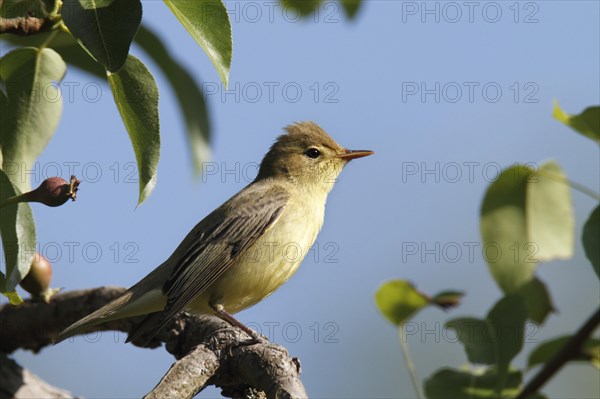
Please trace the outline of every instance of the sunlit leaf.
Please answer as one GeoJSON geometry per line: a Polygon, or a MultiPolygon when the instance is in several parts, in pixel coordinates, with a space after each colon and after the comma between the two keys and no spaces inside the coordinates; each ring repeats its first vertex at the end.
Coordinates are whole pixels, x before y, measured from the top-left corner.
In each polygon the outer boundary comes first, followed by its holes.
{"type": "Polygon", "coordinates": [[[140,0],[64,0],[62,10],[62,18],[69,30],[77,39],[84,49],[92,55],[96,61],[105,66],[108,71],[116,73],[126,62],[130,46],[141,22],[142,14],[142,8],[140,0]]]}
{"type": "Polygon", "coordinates": [[[396,325],[400,325],[408,320],[417,312],[429,304],[429,298],[425,295],[415,289],[413,285],[406,281],[400,280],[393,280],[385,283],[377,290],[375,297],[377,306],[384,316],[392,323],[396,325]]]}
{"type": "Polygon", "coordinates": [[[600,277],[600,206],[597,206],[593,211],[583,227],[582,240],[585,253],[587,257],[590,261],[597,275],[600,277]]]}
{"type": "Polygon", "coordinates": [[[574,219],[570,188],[564,173],[556,162],[551,161],[542,164],[537,172],[527,181],[526,217],[528,241],[535,244],[536,250],[535,258],[539,261],[546,261],[571,258],[573,254],[574,238],[574,219]]]}
{"type": "Polygon", "coordinates": [[[166,4],[196,42],[201,46],[212,62],[217,70],[222,81],[227,87],[232,57],[232,36],[229,16],[225,7],[220,0],[163,0],[166,4]]]}
{"type": "MultiPolygon", "coordinates": [[[[546,363],[556,355],[572,337],[570,335],[561,337],[546,341],[537,346],[529,355],[528,364],[528,368],[534,367],[537,365],[546,363]]],[[[597,368],[600,368],[600,340],[593,338],[589,338],[584,344],[580,354],[576,355],[571,361],[580,361],[589,362],[597,368]]]]}
{"type": "MultiPolygon", "coordinates": [[[[3,262],[6,267],[4,275],[2,279],[3,284],[0,288],[0,292],[11,298],[9,294],[14,291],[18,283],[26,276],[29,271],[35,251],[36,238],[35,227],[31,209],[28,203],[23,203],[8,205],[1,208],[0,213],[0,235],[2,239],[2,245],[4,260],[3,262]]],[[[21,193],[4,172],[0,168],[0,202],[12,197],[21,194],[21,193]]]]}
{"type": "Polygon", "coordinates": [[[517,165],[504,170],[497,180],[492,183],[486,192],[481,211],[481,232],[484,243],[484,256],[494,278],[504,292],[511,293],[532,280],[538,262],[566,258],[572,256],[574,235],[574,220],[569,187],[563,172],[555,162],[547,162],[541,166],[538,172],[526,165],[517,165]]]}
{"type": "Polygon", "coordinates": [[[10,304],[14,306],[17,306],[23,303],[24,301],[16,291],[13,291],[9,292],[2,292],[2,296],[3,295],[7,298],[8,298],[10,304]]]}
{"type": "Polygon", "coordinates": [[[349,19],[353,19],[356,15],[360,8],[362,3],[362,0],[340,0],[342,7],[344,10],[349,19]]]}
{"type": "Polygon", "coordinates": [[[108,73],[108,80],[116,103],[130,137],[136,157],[138,167],[140,191],[138,202],[138,206],[149,196],[156,184],[156,172],[159,159],[160,149],[159,117],[158,110],[158,91],[154,79],[143,63],[133,56],[129,56],[124,66],[116,73],[108,73]]]}
{"type": "Polygon", "coordinates": [[[3,274],[0,270],[0,294],[6,297],[11,305],[15,306],[19,305],[23,303],[23,299],[20,296],[15,290],[7,292],[4,287],[6,286],[6,279],[4,273],[3,274]]]}
{"type": "Polygon", "coordinates": [[[535,278],[520,288],[516,293],[524,298],[530,319],[536,323],[543,324],[549,314],[554,311],[554,306],[551,299],[550,294],[547,289],[546,285],[537,278],[535,278]]]}
{"type": "Polygon", "coordinates": [[[514,397],[518,394],[522,380],[522,372],[515,370],[511,370],[506,379],[500,396],[497,395],[496,388],[499,382],[498,375],[492,367],[485,370],[461,370],[444,368],[439,370],[424,382],[425,394],[428,399],[465,399],[488,398],[495,398],[499,397],[506,398],[514,397]]]}
{"type": "Polygon", "coordinates": [[[208,145],[210,138],[210,128],[206,102],[201,89],[186,68],[177,62],[169,52],[161,40],[150,30],[142,25],[139,30],[135,40],[152,58],[161,69],[173,88],[177,98],[186,123],[188,136],[196,172],[201,172],[203,163],[210,158],[210,150],[208,145]]]}
{"type": "Polygon", "coordinates": [[[532,279],[538,262],[534,255],[538,247],[528,239],[526,220],[526,199],[527,181],[534,172],[530,167],[519,165],[504,170],[497,180],[490,185],[484,198],[481,210],[481,220],[480,227],[484,245],[483,252],[493,277],[504,292],[509,293],[514,291],[532,279]]]}
{"type": "Polygon", "coordinates": [[[580,115],[570,115],[563,111],[557,102],[555,102],[554,110],[553,114],[554,118],[562,122],[576,131],[598,143],[600,143],[600,106],[587,107],[580,115]]]}
{"type": "Polygon", "coordinates": [[[3,100],[0,104],[0,147],[3,153],[3,161],[2,168],[19,190],[24,192],[30,189],[29,175],[20,172],[24,169],[32,170],[34,162],[52,137],[57,126],[62,112],[62,101],[61,94],[56,87],[56,82],[61,81],[66,71],[66,64],[55,51],[47,48],[41,50],[29,47],[11,51],[0,59],[0,77],[6,89],[7,97],[1,96],[3,100]]]}

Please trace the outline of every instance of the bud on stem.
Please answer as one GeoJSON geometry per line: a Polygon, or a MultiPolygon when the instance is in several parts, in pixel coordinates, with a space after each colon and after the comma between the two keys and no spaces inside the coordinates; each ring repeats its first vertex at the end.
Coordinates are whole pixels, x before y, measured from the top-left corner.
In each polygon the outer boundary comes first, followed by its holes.
{"type": "Polygon", "coordinates": [[[13,204],[23,202],[38,202],[51,207],[55,207],[63,205],[69,199],[75,202],[80,181],[73,175],[72,175],[69,183],[60,177],[50,177],[43,181],[36,189],[26,193],[12,197],[0,202],[0,208],[13,204]]]}

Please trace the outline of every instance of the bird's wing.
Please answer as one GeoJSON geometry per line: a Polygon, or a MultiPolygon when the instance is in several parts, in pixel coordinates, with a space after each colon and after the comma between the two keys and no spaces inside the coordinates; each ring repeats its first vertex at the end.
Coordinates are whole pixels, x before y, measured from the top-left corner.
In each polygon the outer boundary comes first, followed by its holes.
{"type": "Polygon", "coordinates": [[[156,333],[174,316],[183,310],[200,294],[218,279],[234,262],[241,255],[278,220],[287,203],[289,197],[287,191],[279,187],[250,187],[203,220],[187,235],[173,255],[171,260],[174,264],[171,272],[162,289],[167,298],[167,303],[158,322],[146,323],[130,333],[128,341],[134,340],[151,329],[156,333]]]}

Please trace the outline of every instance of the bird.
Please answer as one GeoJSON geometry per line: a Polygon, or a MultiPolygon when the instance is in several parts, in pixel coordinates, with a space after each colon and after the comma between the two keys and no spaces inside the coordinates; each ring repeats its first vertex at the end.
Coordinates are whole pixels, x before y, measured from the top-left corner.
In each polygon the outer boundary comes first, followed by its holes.
{"type": "Polygon", "coordinates": [[[244,331],[255,341],[261,339],[258,334],[237,320],[233,314],[256,304],[274,292],[294,274],[323,226],[326,200],[344,166],[351,160],[375,154],[369,150],[348,150],[338,144],[315,122],[306,121],[294,123],[284,128],[284,133],[277,138],[264,157],[254,180],[199,222],[187,235],[168,259],[117,298],[64,329],[55,340],[55,344],[104,322],[142,315],[147,315],[129,334],[126,342],[143,340],[147,342],[163,328],[174,316],[183,311],[195,314],[213,314],[244,331]],[[292,257],[284,252],[288,243],[299,249],[299,256],[292,257]]]}

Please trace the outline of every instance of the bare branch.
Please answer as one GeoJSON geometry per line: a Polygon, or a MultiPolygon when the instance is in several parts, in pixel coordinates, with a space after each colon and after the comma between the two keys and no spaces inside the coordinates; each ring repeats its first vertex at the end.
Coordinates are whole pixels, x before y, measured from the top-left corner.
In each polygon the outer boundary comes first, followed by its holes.
{"type": "MultiPolygon", "coordinates": [[[[298,398],[307,396],[299,377],[300,367],[298,359],[290,357],[286,349],[269,342],[247,345],[247,334],[212,315],[194,316],[181,313],[151,341],[143,346],[154,348],[166,342],[166,349],[178,359],[153,390],[145,397],[150,398],[191,398],[208,384],[223,388],[223,394],[232,397],[246,396],[265,397],[258,391],[265,391],[267,398],[298,398]]],[[[36,352],[49,345],[63,328],[107,303],[123,293],[124,288],[104,287],[96,289],[68,292],[54,296],[49,304],[27,301],[19,307],[5,305],[0,307],[0,352],[10,353],[19,348],[36,352]]],[[[109,322],[90,328],[87,332],[114,330],[129,332],[142,318],[134,318],[109,322]]]]}

